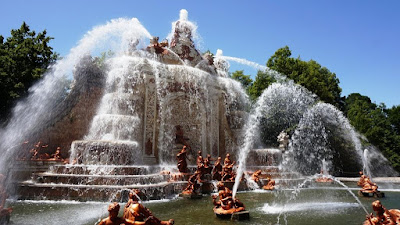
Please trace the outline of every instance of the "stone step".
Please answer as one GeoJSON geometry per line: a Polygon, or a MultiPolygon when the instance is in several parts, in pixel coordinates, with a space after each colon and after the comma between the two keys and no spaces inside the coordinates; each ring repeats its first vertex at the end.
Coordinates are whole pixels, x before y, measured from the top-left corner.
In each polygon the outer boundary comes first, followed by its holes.
{"type": "Polygon", "coordinates": [[[32,200],[66,200],[89,201],[127,201],[129,190],[136,188],[141,190],[146,196],[146,200],[154,200],[174,197],[176,193],[180,193],[186,185],[186,182],[181,181],[179,182],[163,182],[154,184],[142,185],[88,185],[56,184],[25,182],[19,183],[18,190],[19,195],[18,199],[23,200],[29,199],[32,200]]]}
{"type": "Polygon", "coordinates": [[[170,179],[170,175],[153,174],[143,175],[98,175],[76,174],[66,174],[44,173],[33,173],[33,178],[36,182],[41,183],[69,184],[74,184],[97,185],[124,185],[145,184],[165,182],[170,179]]]}
{"type": "Polygon", "coordinates": [[[256,166],[249,165],[245,167],[247,171],[251,171],[253,172],[258,170],[262,170],[263,174],[267,173],[271,173],[271,172],[275,173],[280,172],[280,167],[278,166],[258,166],[260,165],[256,166]]]}
{"type": "MultiPolygon", "coordinates": [[[[293,172],[263,172],[261,176],[258,177],[261,179],[269,178],[276,179],[291,179],[300,178],[301,176],[300,174],[293,172]]],[[[248,172],[249,176],[251,176],[253,172],[252,170],[252,172],[248,172]]]]}
{"type": "MultiPolygon", "coordinates": [[[[296,187],[305,181],[305,178],[297,178],[293,179],[275,179],[276,185],[280,187],[289,188],[296,187]]],[[[265,183],[267,182],[263,181],[261,181],[265,183]]]]}
{"type": "Polygon", "coordinates": [[[78,165],[61,165],[53,166],[50,171],[54,173],[63,174],[95,174],[102,175],[100,174],[111,175],[123,174],[132,175],[142,175],[156,173],[160,172],[161,168],[158,166],[129,166],[107,165],[82,165],[76,164],[78,165]]]}

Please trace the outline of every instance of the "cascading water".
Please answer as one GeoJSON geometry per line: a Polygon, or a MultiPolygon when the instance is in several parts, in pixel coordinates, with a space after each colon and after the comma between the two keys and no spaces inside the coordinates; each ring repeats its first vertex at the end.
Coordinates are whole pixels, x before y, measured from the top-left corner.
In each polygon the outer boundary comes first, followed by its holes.
{"type": "MultiPolygon", "coordinates": [[[[164,166],[174,162],[174,158],[176,146],[175,133],[178,126],[185,130],[191,148],[197,150],[203,149],[216,156],[218,155],[220,125],[222,112],[233,120],[242,107],[249,102],[247,96],[238,82],[225,78],[228,70],[227,63],[220,59],[214,62],[208,58],[203,58],[197,50],[192,38],[196,39],[196,25],[187,20],[187,10],[181,10],[180,19],[174,22],[170,36],[170,46],[163,48],[162,52],[157,52],[158,38],[154,38],[150,41],[150,45],[144,50],[132,49],[129,54],[116,55],[107,61],[108,74],[106,83],[105,92],[96,115],[93,120],[90,131],[83,141],[74,141],[72,151],[71,160],[79,158],[87,158],[83,164],[122,164],[120,160],[115,160],[117,152],[131,159],[122,163],[126,165],[140,163],[140,158],[149,156],[153,157],[157,154],[160,163],[164,166]],[[152,149],[146,149],[146,156],[143,150],[149,142],[152,149]],[[140,129],[144,129],[144,135],[140,137],[140,129]],[[113,151],[112,146],[118,151],[113,151]]],[[[223,126],[231,126],[226,122],[223,126]]]]}
{"type": "MultiPolygon", "coordinates": [[[[286,159],[283,164],[290,166],[292,170],[299,171],[305,174],[312,174],[318,172],[322,159],[328,160],[329,164],[336,167],[337,172],[342,171],[339,167],[342,162],[337,160],[353,160],[353,164],[366,165],[365,159],[361,147],[359,136],[349,122],[344,116],[343,113],[333,106],[326,103],[318,103],[305,112],[292,137],[286,159]],[[337,149],[342,149],[346,151],[338,152],[337,149]],[[347,146],[342,146],[347,144],[347,146]]],[[[328,169],[335,173],[335,168],[328,169]]],[[[346,164],[349,165],[348,161],[346,164]]]]}
{"type": "Polygon", "coordinates": [[[218,50],[216,55],[216,59],[220,58],[221,59],[229,61],[235,61],[235,62],[249,66],[261,71],[268,73],[269,75],[273,77],[279,82],[281,82],[285,80],[286,78],[286,76],[281,74],[276,71],[272,70],[265,66],[263,66],[248,60],[240,58],[228,56],[223,56],[222,54],[222,50],[218,50]]]}
{"type": "MultiPolygon", "coordinates": [[[[27,136],[44,127],[52,117],[52,110],[68,93],[65,80],[71,79],[71,72],[88,55],[110,50],[114,53],[105,61],[105,80],[101,100],[88,132],[83,140],[72,143],[71,160],[83,157],[82,153],[86,152],[85,161],[78,162],[86,165],[57,165],[49,172],[38,176],[51,181],[44,184],[30,182],[27,191],[47,185],[51,194],[60,189],[60,196],[67,197],[63,191],[77,194],[79,199],[94,199],[101,198],[99,194],[106,196],[108,201],[118,197],[121,191],[125,192],[135,184],[160,198],[166,198],[168,194],[178,190],[174,183],[166,180],[169,175],[159,173],[161,169],[171,170],[177,166],[172,164],[178,146],[175,127],[180,126],[185,130],[184,136],[193,149],[209,153],[214,157],[236,152],[239,166],[233,191],[236,196],[240,179],[243,174],[250,180],[245,172],[247,155],[256,144],[262,149],[275,142],[277,134],[283,130],[293,135],[286,159],[299,163],[294,167],[287,167],[289,161],[284,162],[285,167],[310,174],[303,166],[311,165],[313,171],[322,168],[326,172],[335,172],[332,168],[336,163],[332,143],[347,145],[357,150],[356,158],[366,167],[369,163],[373,175],[379,170],[384,175],[394,172],[381,166],[389,164],[379,151],[370,146],[362,152],[359,136],[340,112],[330,104],[316,103],[317,97],[304,88],[290,81],[283,75],[248,60],[223,55],[221,50],[217,51],[215,58],[203,56],[196,50],[194,41],[198,36],[196,32],[197,26],[188,20],[187,11],[181,10],[180,19],[172,24],[172,31],[169,36],[170,46],[159,47],[158,39],[151,38],[149,47],[143,43],[152,36],[136,20],[118,19],[90,31],[71,52],[68,56],[57,63],[41,82],[33,87],[31,96],[24,102],[19,103],[8,127],[1,134],[1,147],[8,153],[22,143],[27,136]],[[250,112],[250,101],[240,83],[228,78],[229,65],[228,60],[248,65],[267,73],[278,81],[265,90],[250,112]],[[146,157],[157,158],[159,164],[168,165],[159,167],[144,163],[146,157]],[[343,136],[343,143],[331,138],[335,130],[343,136]],[[302,162],[301,153],[311,156],[302,162]],[[67,180],[72,183],[64,184],[59,180],[67,180]],[[111,190],[104,194],[103,190],[97,191],[102,188],[111,190]],[[113,164],[106,166],[98,164],[113,164]],[[260,136],[267,137],[259,140],[260,136]]],[[[343,201],[291,204],[290,200],[296,199],[303,185],[319,175],[309,177],[292,192],[289,201],[282,206],[264,207],[264,211],[283,214],[286,221],[285,212],[303,210],[361,207],[366,211],[362,204],[346,186],[338,180],[325,174],[341,185],[356,199],[358,203],[343,201]]],[[[281,196],[286,180],[303,181],[304,177],[297,178],[297,174],[285,171],[274,171],[270,174],[278,174],[277,185],[279,191],[273,193],[277,200],[285,200],[281,196]]],[[[88,216],[85,208],[78,213],[82,221],[102,216],[97,213],[88,216]]],[[[281,153],[280,148],[263,149],[262,154],[281,153]]],[[[268,195],[263,191],[263,196],[257,200],[264,204],[268,195]]],[[[7,166],[4,162],[7,158],[3,157],[0,163],[3,168],[7,166]]],[[[180,214],[178,220],[188,216],[180,214]]],[[[250,181],[254,188],[258,185],[250,181]]]]}
{"type": "Polygon", "coordinates": [[[17,143],[21,143],[35,135],[46,124],[54,117],[52,109],[56,107],[63,100],[68,93],[68,88],[66,80],[70,79],[75,66],[79,63],[83,56],[93,53],[111,50],[115,52],[127,51],[129,44],[133,41],[142,41],[146,38],[152,37],[149,33],[139,22],[136,18],[132,19],[119,19],[113,20],[105,25],[96,27],[90,31],[81,39],[76,47],[72,48],[69,54],[64,58],[57,61],[44,76],[42,80],[29,89],[30,94],[24,101],[20,101],[14,109],[9,123],[1,132],[1,143],[2,155],[0,163],[1,171],[8,167],[9,158],[12,154],[13,148],[17,143]]]}
{"type": "Polygon", "coordinates": [[[391,167],[389,162],[382,154],[377,148],[371,145],[364,149],[364,158],[367,166],[365,170],[366,170],[367,174],[369,173],[371,178],[372,177],[376,177],[393,176],[397,176],[400,174],[391,167]]]}
{"type": "MultiPolygon", "coordinates": [[[[267,119],[273,118],[278,119],[280,118],[285,120],[285,124],[289,126],[296,124],[300,119],[303,113],[315,100],[315,96],[302,87],[291,82],[285,83],[274,83],[263,92],[254,106],[254,111],[251,113],[244,129],[245,134],[243,143],[239,150],[238,161],[239,164],[235,181],[235,184],[233,188],[233,196],[235,196],[242,175],[246,167],[246,159],[249,152],[252,149],[260,130],[260,123],[264,118],[267,119]]],[[[278,130],[279,133],[282,130],[278,130]]]]}

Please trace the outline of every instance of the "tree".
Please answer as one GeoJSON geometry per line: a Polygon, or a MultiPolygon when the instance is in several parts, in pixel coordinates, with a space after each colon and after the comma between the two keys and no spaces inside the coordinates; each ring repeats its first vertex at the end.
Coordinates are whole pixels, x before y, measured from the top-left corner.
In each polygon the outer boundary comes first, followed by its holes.
{"type": "Polygon", "coordinates": [[[0,114],[3,118],[9,113],[10,109],[17,99],[23,97],[28,93],[28,89],[39,79],[40,79],[51,64],[54,63],[57,57],[49,43],[54,38],[46,36],[47,34],[46,30],[39,33],[30,30],[29,26],[24,21],[20,28],[15,30],[11,30],[11,36],[9,36],[4,43],[4,37],[0,35],[0,96],[1,100],[0,107],[0,114]]]}
{"type": "Polygon", "coordinates": [[[339,86],[339,80],[336,76],[336,74],[329,71],[326,67],[322,67],[320,64],[313,60],[307,62],[303,61],[299,58],[291,58],[291,52],[288,46],[279,49],[268,59],[267,66],[272,69],[285,75],[289,78],[293,80],[297,83],[305,87],[309,90],[317,95],[323,101],[337,106],[341,106],[341,89],[339,86]]]}
{"type": "Polygon", "coordinates": [[[251,99],[254,100],[258,98],[262,93],[264,89],[265,89],[270,85],[276,81],[268,72],[258,71],[255,79],[252,85],[249,87],[248,92],[251,99]]]}
{"type": "Polygon", "coordinates": [[[400,135],[397,133],[396,122],[398,127],[399,126],[397,118],[400,118],[398,111],[398,106],[388,110],[384,104],[377,105],[371,102],[370,98],[366,96],[363,96],[357,93],[353,93],[348,96],[345,101],[345,113],[351,124],[362,134],[368,139],[368,142],[379,148],[384,155],[396,170],[400,171],[400,135]]]}
{"type": "Polygon", "coordinates": [[[237,70],[231,74],[231,78],[236,80],[240,82],[245,90],[246,90],[251,86],[253,81],[250,77],[250,75],[244,75],[244,70],[237,70]]]}
{"type": "Polygon", "coordinates": [[[390,109],[388,111],[388,118],[393,127],[393,128],[397,134],[398,135],[400,135],[400,105],[396,106],[394,106],[390,109]]]}

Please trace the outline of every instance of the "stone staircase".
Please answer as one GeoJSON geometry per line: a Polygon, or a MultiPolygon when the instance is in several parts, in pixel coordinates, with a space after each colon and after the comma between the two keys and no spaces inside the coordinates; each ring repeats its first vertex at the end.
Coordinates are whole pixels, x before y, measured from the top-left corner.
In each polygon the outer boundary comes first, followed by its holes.
{"type": "MultiPolygon", "coordinates": [[[[182,175],[178,173],[175,165],[168,167],[163,167],[156,165],[64,165],[59,162],[41,162],[26,161],[18,163],[20,164],[12,170],[16,177],[20,174],[15,184],[16,190],[14,193],[19,199],[46,200],[66,200],[89,201],[125,201],[128,197],[129,190],[136,188],[140,189],[145,195],[145,199],[150,200],[172,198],[181,192],[186,187],[188,178],[191,174],[182,175]]],[[[297,185],[304,181],[304,178],[297,173],[280,171],[279,163],[281,156],[276,152],[272,155],[258,152],[254,155],[250,154],[249,157],[254,157],[258,160],[248,160],[247,170],[249,175],[256,170],[262,170],[261,184],[266,185],[268,176],[275,180],[277,188],[289,188],[297,185]],[[271,157],[275,157],[275,160],[266,167],[265,162],[271,162],[271,157]]],[[[210,193],[214,188],[216,182],[208,182],[203,189],[203,193],[210,193]]],[[[248,188],[244,181],[239,186],[239,190],[247,190],[248,188]]],[[[196,170],[196,166],[190,166],[189,169],[192,174],[196,170]]],[[[226,182],[226,186],[233,186],[233,182],[226,182]]]]}
{"type": "Polygon", "coordinates": [[[186,177],[180,176],[174,176],[175,181],[171,182],[173,174],[160,174],[162,167],[156,166],[114,166],[60,165],[53,165],[48,172],[33,172],[30,180],[26,180],[18,183],[17,192],[19,199],[50,200],[59,200],[98,201],[121,201],[128,198],[129,189],[138,188],[146,195],[146,199],[150,200],[170,198],[181,192],[186,185],[186,177]]]}

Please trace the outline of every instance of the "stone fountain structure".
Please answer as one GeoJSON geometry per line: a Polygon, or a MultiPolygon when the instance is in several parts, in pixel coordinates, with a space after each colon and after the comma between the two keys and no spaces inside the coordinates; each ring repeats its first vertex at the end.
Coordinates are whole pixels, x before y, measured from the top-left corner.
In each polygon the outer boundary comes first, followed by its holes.
{"type": "Polygon", "coordinates": [[[67,104],[59,104],[60,112],[35,138],[48,143],[59,143],[64,156],[69,155],[69,164],[50,162],[18,162],[11,173],[18,174],[16,194],[22,199],[63,199],[94,200],[117,199],[127,195],[123,190],[138,188],[146,192],[150,199],[164,198],[180,191],[185,182],[178,179],[173,182],[168,182],[171,178],[171,174],[159,174],[165,168],[160,165],[174,164],[176,155],[184,144],[189,146],[189,157],[194,158],[194,150],[201,150],[205,154],[209,154],[214,158],[237,150],[244,121],[247,114],[244,110],[248,99],[235,88],[238,84],[227,78],[228,64],[222,60],[214,61],[210,54],[200,55],[191,37],[196,27],[182,16],[173,26],[173,34],[170,42],[153,37],[146,48],[137,48],[137,42],[132,41],[129,51],[110,59],[107,63],[107,69],[101,70],[90,57],[84,57],[75,71],[74,85],[66,99],[67,104]],[[33,171],[32,179],[19,182],[29,176],[33,171]]]}
{"type": "MultiPolygon", "coordinates": [[[[213,159],[231,153],[242,167],[238,174],[261,171],[263,175],[256,184],[237,182],[233,189],[234,197],[237,190],[262,187],[272,180],[276,182],[276,188],[298,186],[306,181],[303,168],[319,169],[319,165],[311,167],[328,153],[314,158],[309,162],[298,149],[313,151],[315,146],[321,147],[320,152],[331,152],[326,143],[328,131],[325,136],[311,135],[321,133],[326,123],[331,123],[333,127],[345,127],[345,133],[351,133],[353,145],[360,147],[355,133],[337,109],[324,103],[317,103],[316,97],[298,85],[282,81],[272,84],[260,97],[251,111],[247,97],[239,83],[227,78],[229,65],[220,52],[214,57],[211,53],[201,54],[196,48],[193,38],[196,27],[184,16],[174,23],[170,40],[159,41],[158,37],[149,37],[150,44],[142,45],[139,39],[131,38],[127,51],[117,52],[103,61],[84,55],[75,66],[73,85],[64,98],[56,104],[45,122],[36,127],[29,137],[29,143],[40,141],[49,144],[48,149],[55,149],[60,145],[62,157],[69,157],[69,163],[65,164],[58,161],[16,161],[7,177],[14,177],[13,194],[20,199],[53,200],[106,201],[127,201],[130,189],[140,189],[144,194],[145,199],[155,199],[168,198],[181,192],[187,184],[188,175],[195,171],[195,152],[201,150],[204,156],[209,153],[213,159]],[[259,126],[263,121],[270,127],[274,120],[277,131],[290,131],[290,135],[283,133],[269,136],[280,143],[268,148],[254,149],[260,131],[259,126]],[[188,146],[187,153],[189,159],[187,175],[177,174],[175,157],[184,145],[188,146]],[[287,167],[294,168],[290,171],[282,171],[282,159],[287,167]],[[265,115],[271,116],[264,120],[265,115]]],[[[20,149],[26,152],[30,149],[25,147],[20,149]]]]}

